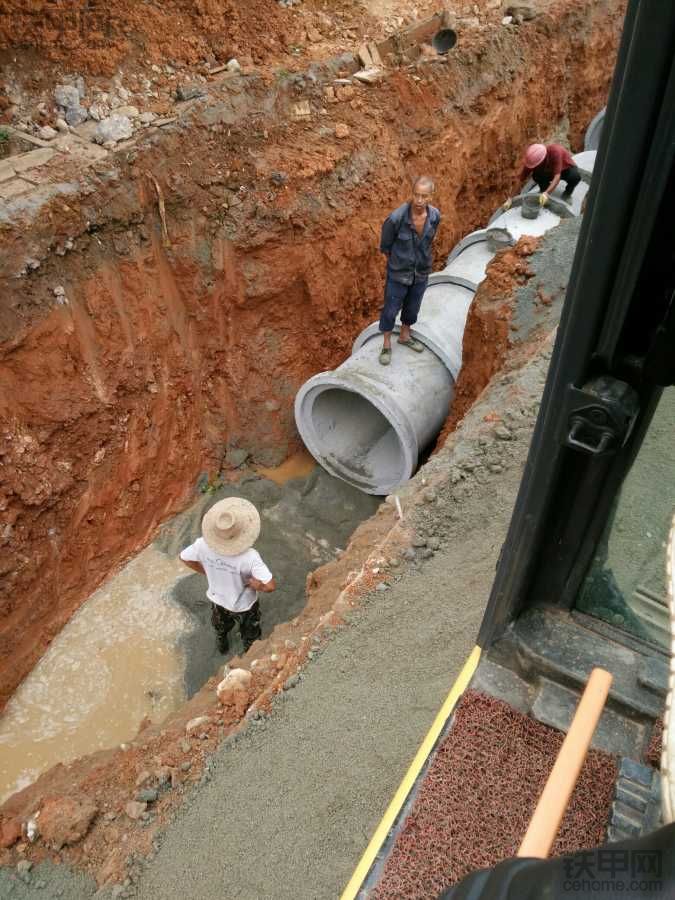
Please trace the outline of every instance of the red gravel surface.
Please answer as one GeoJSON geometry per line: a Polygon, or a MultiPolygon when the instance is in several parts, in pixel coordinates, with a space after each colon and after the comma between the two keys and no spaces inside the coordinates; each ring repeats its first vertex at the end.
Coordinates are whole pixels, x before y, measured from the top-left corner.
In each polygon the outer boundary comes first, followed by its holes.
{"type": "MultiPolygon", "coordinates": [[[[460,701],[450,733],[438,749],[412,809],[386,863],[383,875],[371,896],[377,900],[428,900],[476,869],[491,866],[516,853],[565,735],[533,720],[495,699],[469,690],[460,701]]],[[[613,756],[594,750],[589,753],[556,840],[552,856],[600,845],[604,838],[617,769],[613,756]]]]}

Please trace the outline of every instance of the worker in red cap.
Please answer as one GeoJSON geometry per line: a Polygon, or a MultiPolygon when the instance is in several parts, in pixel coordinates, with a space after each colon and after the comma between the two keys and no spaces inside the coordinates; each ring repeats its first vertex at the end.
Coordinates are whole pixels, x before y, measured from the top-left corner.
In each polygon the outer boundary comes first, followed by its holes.
{"type": "MultiPolygon", "coordinates": [[[[537,143],[529,145],[525,152],[522,169],[519,177],[522,184],[531,177],[541,190],[540,202],[542,206],[548,202],[549,196],[556,188],[561,180],[565,182],[565,190],[561,196],[562,200],[569,203],[574,189],[581,180],[581,176],[572,156],[566,148],[556,143],[546,145],[537,143]]],[[[512,202],[508,200],[504,207],[509,208],[512,202]]]]}

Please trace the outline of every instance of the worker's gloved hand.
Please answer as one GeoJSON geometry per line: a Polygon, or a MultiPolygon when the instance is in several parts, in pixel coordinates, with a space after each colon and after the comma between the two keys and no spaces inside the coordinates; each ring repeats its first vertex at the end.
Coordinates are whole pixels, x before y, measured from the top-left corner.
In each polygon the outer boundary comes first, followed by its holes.
{"type": "Polygon", "coordinates": [[[502,206],[502,208],[503,212],[507,212],[511,207],[512,206],[512,202],[511,198],[508,198],[502,206]]]}
{"type": "Polygon", "coordinates": [[[546,193],[542,193],[539,198],[539,203],[541,207],[543,207],[547,205],[549,200],[548,194],[546,193]]]}

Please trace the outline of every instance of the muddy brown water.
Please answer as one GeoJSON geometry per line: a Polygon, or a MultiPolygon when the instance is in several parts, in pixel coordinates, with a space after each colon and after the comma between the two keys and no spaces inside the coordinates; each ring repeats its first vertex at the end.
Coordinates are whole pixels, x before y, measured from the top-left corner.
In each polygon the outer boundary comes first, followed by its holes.
{"type": "MultiPolygon", "coordinates": [[[[218,653],[210,619],[210,605],[205,596],[206,578],[189,572],[178,559],[179,551],[199,535],[201,518],[211,505],[226,496],[242,496],[254,502],[261,512],[262,530],[256,546],[273,572],[279,586],[275,593],[261,596],[263,637],[277,624],[295,617],[304,607],[306,575],[316,567],[336,557],[359,522],[372,515],[380,502],[333,478],[300,455],[277,470],[267,470],[268,478],[252,471],[244,473],[239,483],[200,494],[190,508],[164,525],[155,541],[110,578],[75,614],[13,696],[0,720],[0,803],[54,765],[132,739],[144,717],[160,723],[203,685],[229,658],[218,653]]],[[[231,656],[242,650],[238,633],[233,635],[231,656]]]]}

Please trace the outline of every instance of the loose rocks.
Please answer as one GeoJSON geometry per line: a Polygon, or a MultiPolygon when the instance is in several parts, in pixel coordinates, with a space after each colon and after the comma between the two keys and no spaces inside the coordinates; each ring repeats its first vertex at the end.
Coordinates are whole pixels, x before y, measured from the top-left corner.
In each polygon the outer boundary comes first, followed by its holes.
{"type": "Polygon", "coordinates": [[[78,797],[53,796],[48,798],[43,805],[40,812],[40,832],[45,843],[59,851],[63,846],[76,843],[86,835],[92,822],[98,811],[96,804],[90,798],[82,796],[78,797]]]}
{"type": "Polygon", "coordinates": [[[49,126],[45,126],[38,129],[37,133],[39,138],[47,141],[52,140],[58,136],[58,131],[53,128],[49,126]]]}
{"type": "Polygon", "coordinates": [[[134,801],[129,801],[125,807],[125,811],[128,817],[133,820],[139,820],[146,811],[147,806],[146,802],[134,801]]]}
{"type": "Polygon", "coordinates": [[[65,113],[65,118],[66,122],[69,126],[74,127],[83,123],[88,119],[88,111],[83,107],[78,105],[67,109],[65,113]]]}
{"type": "Polygon", "coordinates": [[[191,83],[187,84],[181,85],[177,88],[176,95],[177,101],[185,101],[201,97],[206,96],[207,92],[206,88],[202,85],[197,83],[191,83]]]}
{"type": "Polygon", "coordinates": [[[80,94],[77,87],[69,85],[57,85],[54,91],[54,98],[57,105],[65,109],[75,108],[80,106],[80,94]]]}
{"type": "Polygon", "coordinates": [[[202,716],[191,719],[186,725],[186,733],[189,734],[197,729],[201,728],[205,725],[209,724],[211,720],[209,716],[202,716]]]}
{"type": "Polygon", "coordinates": [[[99,122],[94,134],[94,142],[101,144],[105,144],[109,142],[116,142],[130,138],[133,134],[133,127],[129,118],[125,116],[113,115],[99,122]]]}
{"type": "Polygon", "coordinates": [[[511,440],[513,436],[510,430],[504,426],[497,426],[494,432],[496,437],[500,440],[506,441],[511,440]]]}

